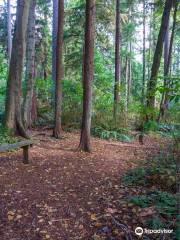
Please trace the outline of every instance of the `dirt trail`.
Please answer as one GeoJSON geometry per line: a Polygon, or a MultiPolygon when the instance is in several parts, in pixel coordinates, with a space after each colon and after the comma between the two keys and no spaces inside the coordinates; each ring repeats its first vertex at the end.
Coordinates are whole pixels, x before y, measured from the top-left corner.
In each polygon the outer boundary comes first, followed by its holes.
{"type": "Polygon", "coordinates": [[[145,139],[145,145],[142,147],[138,142],[128,143],[122,143],[114,141],[106,141],[94,138],[92,142],[94,152],[90,154],[76,151],[79,140],[79,133],[64,133],[64,138],[58,141],[50,137],[50,131],[43,135],[38,135],[40,132],[33,132],[39,142],[30,150],[31,162],[28,166],[21,164],[22,154],[21,150],[17,152],[1,154],[0,157],[0,240],[39,240],[43,239],[56,240],[74,240],[107,239],[116,240],[124,239],[123,230],[116,228],[110,215],[117,211],[119,217],[118,221],[128,225],[129,231],[133,232],[135,228],[141,220],[125,205],[124,199],[130,194],[130,190],[121,183],[120,178],[127,169],[132,168],[143,163],[145,158],[158,152],[162,147],[162,143],[160,139],[153,139],[149,137],[145,139]],[[111,230],[107,226],[111,225],[111,230]]]}

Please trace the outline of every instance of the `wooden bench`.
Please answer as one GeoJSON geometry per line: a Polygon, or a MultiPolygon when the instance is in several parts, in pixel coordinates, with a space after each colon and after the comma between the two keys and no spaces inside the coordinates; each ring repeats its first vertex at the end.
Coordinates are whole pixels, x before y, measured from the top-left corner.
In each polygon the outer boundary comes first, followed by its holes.
{"type": "Polygon", "coordinates": [[[31,140],[23,140],[25,141],[21,141],[16,143],[11,144],[5,143],[0,145],[0,153],[3,152],[4,152],[20,148],[23,148],[23,162],[24,164],[28,164],[29,162],[29,146],[30,148],[33,144],[33,141],[31,140]]]}

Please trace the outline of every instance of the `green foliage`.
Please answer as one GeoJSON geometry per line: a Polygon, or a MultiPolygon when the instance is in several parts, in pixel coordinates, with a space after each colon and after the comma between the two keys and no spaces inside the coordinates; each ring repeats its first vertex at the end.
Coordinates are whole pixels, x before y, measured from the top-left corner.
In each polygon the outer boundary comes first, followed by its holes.
{"type": "Polygon", "coordinates": [[[152,131],[156,131],[158,128],[158,123],[157,122],[152,120],[149,120],[145,122],[144,125],[144,130],[145,132],[152,131]]]}
{"type": "Polygon", "coordinates": [[[148,226],[152,229],[162,229],[166,227],[166,226],[163,222],[161,218],[159,216],[156,216],[152,218],[151,216],[147,221],[148,226]]]}
{"type": "MultiPolygon", "coordinates": [[[[154,190],[156,191],[150,191],[145,195],[143,195],[133,196],[129,201],[134,204],[142,208],[155,207],[157,213],[147,219],[146,222],[149,228],[154,229],[160,229],[165,228],[170,229],[174,228],[174,220],[176,219],[177,209],[178,204],[179,200],[177,195],[166,192],[154,190]]],[[[175,233],[177,236],[178,232],[178,222],[177,220],[175,233]]]]}
{"type": "Polygon", "coordinates": [[[7,68],[7,63],[5,57],[5,55],[3,49],[2,50],[0,46],[0,64],[1,62],[0,67],[0,120],[2,120],[2,116],[4,112],[4,106],[5,98],[6,88],[6,84],[7,68]]]}
{"type": "Polygon", "coordinates": [[[130,202],[143,208],[149,207],[151,205],[152,201],[150,200],[152,200],[149,196],[143,195],[139,195],[141,196],[135,196],[130,199],[130,202]]]}
{"type": "MultiPolygon", "coordinates": [[[[143,186],[143,195],[139,194],[131,197],[127,200],[132,203],[142,208],[147,208],[152,207],[156,209],[156,213],[151,217],[148,218],[146,222],[149,228],[153,229],[164,228],[170,229],[174,228],[176,217],[177,211],[177,207],[179,200],[179,196],[176,192],[176,184],[177,162],[177,158],[173,156],[173,146],[169,146],[169,149],[166,153],[158,155],[158,156],[148,160],[145,166],[136,168],[128,171],[123,177],[122,180],[124,184],[132,187],[136,187],[143,186]]],[[[178,235],[178,219],[176,225],[176,229],[175,234],[178,235]]]]}
{"type": "Polygon", "coordinates": [[[51,78],[52,77],[50,77],[46,79],[46,81],[42,78],[37,78],[36,81],[36,90],[40,99],[44,101],[51,100],[52,98],[52,96],[53,82],[51,78]]]}
{"type": "Polygon", "coordinates": [[[180,215],[177,215],[177,219],[175,233],[176,239],[179,239],[180,233],[180,215]]]}
{"type": "Polygon", "coordinates": [[[18,138],[12,136],[10,131],[4,127],[5,126],[0,125],[0,144],[5,143],[14,143],[18,141],[18,138]]]}
{"type": "MultiPolygon", "coordinates": [[[[116,133],[116,130],[109,129],[109,126],[114,126],[113,112],[114,66],[114,53],[115,13],[115,2],[111,1],[96,2],[96,29],[94,59],[94,70],[92,114],[92,123],[93,127],[102,126],[109,132],[104,132],[101,137],[108,139],[112,138],[124,141],[130,141],[129,136],[125,133],[116,133]]],[[[126,1],[121,4],[121,64],[122,62],[121,71],[120,102],[118,106],[118,111],[116,127],[134,127],[138,123],[142,108],[141,104],[142,92],[142,75],[143,67],[142,62],[139,58],[142,50],[141,44],[138,44],[140,40],[137,33],[142,23],[143,14],[139,9],[139,1],[126,1]],[[130,93],[130,100],[127,113],[125,110],[126,99],[125,92],[125,78],[126,72],[125,65],[127,57],[131,62],[131,69],[132,77],[130,93]],[[130,50],[130,41],[134,47],[130,50]]],[[[80,126],[81,122],[82,108],[82,71],[83,49],[84,34],[85,12],[85,2],[81,0],[68,1],[65,4],[64,45],[64,54],[63,58],[64,66],[64,78],[62,86],[63,95],[62,112],[62,121],[64,125],[76,128],[80,126]]],[[[38,103],[39,123],[46,124],[53,121],[53,106],[54,84],[51,78],[52,48],[51,49],[52,40],[50,23],[52,19],[52,1],[48,1],[38,0],[36,8],[36,74],[37,78],[35,86],[36,87],[38,103]]],[[[178,59],[179,55],[176,47],[172,57],[172,76],[168,78],[172,83],[168,89],[163,87],[164,78],[163,73],[163,68],[160,68],[156,95],[156,99],[159,103],[163,92],[168,91],[170,103],[167,113],[168,118],[177,124],[179,117],[178,103],[179,99],[179,80],[178,59]]],[[[8,66],[7,61],[7,50],[6,43],[7,34],[6,30],[7,10],[6,4],[2,3],[0,10],[0,34],[2,38],[0,42],[0,121],[3,117],[6,88],[7,70],[8,66]]],[[[151,32],[153,39],[157,38],[162,11],[162,7],[157,3],[153,16],[149,5],[147,4],[146,10],[152,32],[151,32]]],[[[146,55],[147,68],[146,81],[148,82],[153,55],[152,49],[147,48],[146,55]]],[[[148,121],[144,127],[144,131],[153,131],[157,130],[157,122],[148,121]]],[[[151,113],[156,117],[158,113],[158,109],[145,109],[142,117],[144,123],[144,115],[151,113]]],[[[179,38],[176,33],[174,41],[175,46],[179,46],[179,38]]]]}
{"type": "Polygon", "coordinates": [[[165,216],[173,216],[176,214],[178,199],[176,195],[167,192],[159,191],[155,191],[151,192],[147,192],[147,195],[145,195],[133,196],[130,200],[130,202],[143,208],[149,207],[152,206],[156,206],[156,210],[157,209],[159,214],[161,214],[165,216]]]}
{"type": "Polygon", "coordinates": [[[148,160],[144,167],[140,167],[130,170],[126,173],[124,174],[122,179],[124,183],[131,186],[139,184],[139,185],[146,186],[152,186],[156,185],[159,189],[164,190],[175,191],[176,185],[177,161],[173,154],[172,155],[172,151],[170,148],[170,153],[163,153],[159,155],[158,156],[148,160]]]}
{"type": "Polygon", "coordinates": [[[137,167],[139,168],[132,169],[127,172],[129,173],[124,174],[122,178],[122,180],[126,185],[131,186],[136,185],[138,183],[140,185],[146,185],[147,183],[147,179],[145,177],[147,173],[147,170],[143,167],[137,167]]]}
{"type": "Polygon", "coordinates": [[[107,130],[101,127],[96,127],[92,129],[92,133],[93,135],[98,137],[102,139],[107,139],[105,140],[113,139],[124,142],[131,142],[133,139],[130,135],[124,134],[125,130],[123,129],[117,129],[111,130],[107,130]]]}
{"type": "Polygon", "coordinates": [[[80,79],[76,77],[76,78],[72,80],[70,79],[64,79],[63,84],[63,99],[62,110],[63,108],[62,117],[62,122],[65,127],[71,127],[78,128],[80,127],[82,108],[82,89],[80,79]]]}

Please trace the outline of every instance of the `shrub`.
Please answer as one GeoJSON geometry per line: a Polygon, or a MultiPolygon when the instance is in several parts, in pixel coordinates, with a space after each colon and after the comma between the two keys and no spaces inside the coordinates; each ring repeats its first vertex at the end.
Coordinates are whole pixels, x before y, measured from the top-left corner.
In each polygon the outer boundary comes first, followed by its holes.
{"type": "Polygon", "coordinates": [[[126,133],[125,135],[126,130],[125,129],[121,129],[107,130],[101,127],[96,127],[92,129],[92,135],[96,136],[102,139],[107,139],[105,140],[113,139],[124,142],[129,142],[133,141],[133,137],[127,134],[129,133],[126,133]]]}
{"type": "Polygon", "coordinates": [[[15,137],[12,136],[10,131],[6,128],[4,126],[0,125],[0,144],[5,143],[14,143],[18,141],[18,139],[19,138],[15,137]]]}

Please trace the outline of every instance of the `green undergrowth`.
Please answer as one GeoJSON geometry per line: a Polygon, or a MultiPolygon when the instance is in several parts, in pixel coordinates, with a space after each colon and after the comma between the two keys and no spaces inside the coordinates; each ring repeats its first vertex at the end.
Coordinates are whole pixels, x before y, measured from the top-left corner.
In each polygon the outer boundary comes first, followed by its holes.
{"type": "Polygon", "coordinates": [[[143,208],[151,207],[152,206],[156,206],[156,210],[157,209],[159,214],[161,214],[165,217],[174,217],[177,211],[177,207],[178,199],[177,195],[167,192],[163,191],[155,190],[153,191],[149,191],[148,190],[147,195],[144,195],[134,196],[130,198],[130,202],[131,202],[134,204],[143,208]]]}
{"type": "Polygon", "coordinates": [[[177,162],[177,158],[178,157],[173,154],[173,146],[171,145],[168,149],[161,153],[157,156],[147,160],[144,166],[138,167],[130,170],[123,176],[123,180],[126,184],[131,186],[139,184],[141,184],[141,186],[149,187],[153,187],[154,185],[160,190],[173,191],[173,193],[176,189],[176,184],[177,162]]]}
{"type": "Polygon", "coordinates": [[[19,138],[17,137],[12,136],[11,132],[6,128],[4,126],[0,125],[0,144],[7,143],[14,143],[19,141],[19,138]]]}
{"type": "Polygon", "coordinates": [[[135,194],[128,197],[127,201],[133,203],[133,204],[142,208],[148,208],[152,207],[155,208],[156,213],[149,216],[145,220],[145,224],[147,228],[154,229],[163,228],[176,230],[173,232],[172,239],[178,239],[177,237],[179,233],[178,231],[178,227],[180,223],[179,219],[177,215],[178,210],[179,194],[177,190],[177,158],[178,158],[176,154],[173,154],[173,148],[172,144],[166,152],[162,153],[157,156],[150,159],[142,166],[130,170],[125,173],[122,178],[123,183],[131,188],[139,188],[140,185],[143,190],[143,194],[135,194]]]}
{"type": "Polygon", "coordinates": [[[121,128],[117,129],[119,128],[114,128],[106,129],[102,127],[95,127],[93,128],[92,128],[91,132],[93,136],[108,140],[112,139],[124,142],[132,142],[134,140],[133,136],[131,136],[129,131],[127,129],[121,128]]]}
{"type": "Polygon", "coordinates": [[[179,139],[180,139],[180,124],[159,124],[158,129],[158,133],[163,137],[165,137],[176,140],[179,139]]]}
{"type": "Polygon", "coordinates": [[[152,206],[154,210],[155,208],[155,213],[149,216],[145,219],[145,223],[148,228],[151,229],[173,229],[174,231],[171,237],[173,237],[170,239],[178,239],[177,236],[179,236],[179,227],[180,222],[177,215],[178,211],[178,206],[179,198],[178,194],[175,194],[164,191],[155,190],[153,191],[147,191],[146,194],[142,195],[138,195],[130,197],[128,201],[133,204],[140,207],[146,209],[150,209],[152,206]]]}

